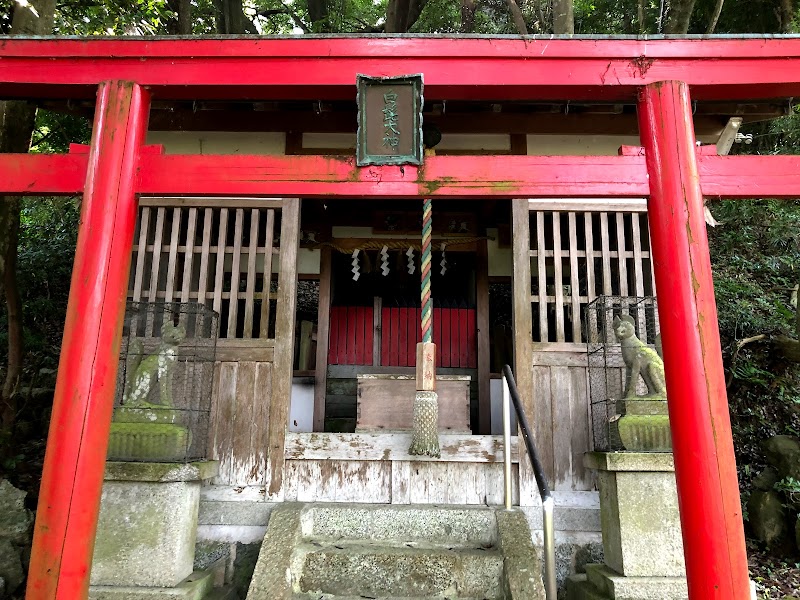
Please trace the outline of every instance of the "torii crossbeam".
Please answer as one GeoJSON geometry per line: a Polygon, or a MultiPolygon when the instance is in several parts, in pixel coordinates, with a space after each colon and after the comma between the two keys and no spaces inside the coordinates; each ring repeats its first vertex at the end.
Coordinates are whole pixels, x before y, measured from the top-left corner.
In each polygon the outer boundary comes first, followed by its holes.
{"type": "Polygon", "coordinates": [[[469,197],[647,197],[669,396],[669,406],[689,591],[692,599],[744,600],[749,597],[747,562],[702,198],[800,197],[800,157],[712,156],[696,152],[691,101],[772,99],[800,96],[800,38],[572,39],[502,37],[460,38],[304,36],[285,39],[0,39],[0,98],[97,99],[91,149],[63,155],[0,155],[0,193],[18,195],[83,195],[82,215],[37,518],[27,597],[33,600],[84,598],[87,592],[107,446],[138,196],[142,195],[346,197],[376,198],[469,197]],[[594,100],[638,103],[642,152],[618,157],[448,156],[427,158],[424,168],[356,167],[354,161],[318,156],[247,156],[165,155],[143,144],[151,100],[202,99],[355,99],[356,75],[388,76],[424,72],[426,99],[557,100],[594,100]]]}

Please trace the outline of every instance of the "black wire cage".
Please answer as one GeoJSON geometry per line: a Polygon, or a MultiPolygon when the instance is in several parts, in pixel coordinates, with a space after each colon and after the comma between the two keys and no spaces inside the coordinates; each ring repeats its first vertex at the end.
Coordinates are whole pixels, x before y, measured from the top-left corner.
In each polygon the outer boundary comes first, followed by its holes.
{"type": "Polygon", "coordinates": [[[197,303],[155,303],[129,302],[126,308],[114,411],[108,455],[109,460],[131,461],[182,462],[208,458],[210,411],[219,320],[219,315],[204,305],[197,303]]]}
{"type": "MultiPolygon", "coordinates": [[[[621,344],[614,331],[615,318],[626,319],[632,323],[636,337],[649,347],[660,353],[658,345],[659,325],[656,297],[600,296],[587,305],[584,316],[587,339],[588,388],[593,431],[593,446],[596,451],[624,450],[624,446],[614,423],[619,416],[625,414],[625,404],[622,400],[625,396],[628,371],[623,360],[621,344]]],[[[647,395],[647,389],[640,377],[636,389],[636,395],[647,395]]]]}

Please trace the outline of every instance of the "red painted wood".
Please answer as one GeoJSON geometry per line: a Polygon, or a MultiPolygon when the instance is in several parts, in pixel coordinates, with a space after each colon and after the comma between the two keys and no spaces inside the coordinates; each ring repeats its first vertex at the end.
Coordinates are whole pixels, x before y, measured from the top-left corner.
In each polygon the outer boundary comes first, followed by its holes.
{"type": "Polygon", "coordinates": [[[442,367],[452,367],[450,348],[452,342],[451,339],[450,317],[449,315],[450,309],[443,308],[441,311],[441,334],[442,338],[441,349],[441,361],[440,363],[442,367]]]}
{"type": "Polygon", "coordinates": [[[408,329],[407,360],[408,366],[416,366],[416,346],[417,342],[421,341],[421,331],[420,326],[421,309],[414,307],[409,309],[409,317],[407,325],[408,329]]]}
{"type": "Polygon", "coordinates": [[[382,307],[381,312],[381,366],[390,366],[391,364],[390,348],[391,342],[391,310],[387,307],[382,307]]]}
{"type": "Polygon", "coordinates": [[[363,360],[361,364],[368,365],[372,365],[373,356],[374,338],[373,333],[374,309],[371,305],[364,308],[364,332],[365,340],[363,360]]]}
{"type": "Polygon", "coordinates": [[[442,309],[439,307],[433,308],[433,337],[436,348],[436,366],[442,366],[442,339],[441,316],[442,309]]]}
{"type": "Polygon", "coordinates": [[[476,326],[477,314],[475,309],[467,309],[467,332],[466,336],[467,341],[466,346],[468,354],[467,355],[467,361],[465,366],[469,368],[477,368],[477,337],[476,326]]]}
{"type": "Polygon", "coordinates": [[[357,334],[358,330],[357,324],[358,320],[358,311],[357,307],[347,307],[346,311],[347,327],[347,345],[346,360],[345,364],[357,364],[356,360],[357,356],[358,336],[357,334]]]}
{"type": "Polygon", "coordinates": [[[337,353],[339,332],[338,327],[338,313],[339,307],[331,306],[330,308],[329,325],[329,337],[328,360],[328,364],[334,365],[338,363],[338,351],[337,353]]]}
{"type": "Polygon", "coordinates": [[[31,195],[75,195],[83,193],[87,175],[88,155],[52,154],[2,154],[0,158],[0,193],[6,194],[31,195]]]}
{"type": "Polygon", "coordinates": [[[450,356],[451,365],[455,367],[461,367],[461,345],[462,341],[461,336],[461,330],[459,318],[459,309],[453,307],[449,312],[451,325],[450,326],[451,333],[450,356]]]}
{"type": "Polygon", "coordinates": [[[347,307],[341,306],[338,311],[337,316],[339,322],[338,331],[337,356],[337,364],[348,364],[348,330],[347,307]]]}
{"type": "Polygon", "coordinates": [[[458,308],[459,332],[459,338],[460,342],[459,347],[459,363],[462,368],[466,368],[470,366],[471,345],[472,341],[469,336],[468,332],[469,330],[470,312],[474,312],[464,308],[458,308]]]}
{"type": "MultiPolygon", "coordinates": [[[[398,167],[375,167],[359,170],[350,161],[318,156],[292,156],[147,155],[142,157],[138,191],[146,195],[218,195],[243,194],[314,197],[339,194],[369,198],[433,196],[455,196],[478,199],[488,196],[501,197],[579,197],[586,196],[645,197],[649,195],[644,156],[600,157],[569,156],[565,157],[513,156],[496,157],[446,156],[426,158],[426,168],[422,174],[412,167],[405,167],[405,176],[398,167]],[[414,177],[408,179],[409,169],[413,169],[414,177]],[[180,176],[191,172],[191,177],[180,176]]],[[[703,156],[698,157],[702,191],[705,196],[736,199],[765,197],[794,198],[800,195],[800,156],[703,156]]],[[[88,156],[79,154],[59,155],[0,154],[0,193],[22,195],[72,195],[82,192],[88,156]]]]}
{"type": "Polygon", "coordinates": [[[403,307],[398,309],[398,327],[399,331],[398,340],[398,366],[408,366],[408,356],[407,352],[408,346],[408,330],[409,308],[403,307]]]}
{"type": "Polygon", "coordinates": [[[324,197],[337,194],[350,197],[405,198],[452,196],[475,198],[495,197],[590,196],[644,197],[649,191],[643,157],[598,156],[588,157],[535,156],[438,156],[426,158],[425,168],[392,166],[357,168],[353,159],[321,156],[212,155],[149,155],[141,157],[140,191],[147,195],[188,195],[213,196],[225,194],[324,197]]]}
{"type": "Polygon", "coordinates": [[[400,311],[399,307],[391,307],[391,330],[390,348],[389,365],[394,366],[400,366],[400,336],[401,332],[400,323],[400,311]]]}
{"type": "Polygon", "coordinates": [[[114,397],[134,231],[138,212],[134,186],[136,159],[147,128],[149,101],[147,93],[135,83],[114,81],[101,85],[98,91],[91,150],[83,200],[76,252],[36,520],[26,597],[32,600],[86,598],[98,516],[114,397]]]}
{"type": "Polygon", "coordinates": [[[640,85],[679,77],[692,86],[695,100],[738,100],[800,96],[800,39],[643,40],[463,39],[411,39],[389,38],[295,39],[273,40],[5,40],[3,51],[3,74],[0,95],[51,98],[55,96],[92,98],[92,88],[101,81],[114,78],[135,81],[154,90],[159,98],[354,99],[356,74],[393,75],[424,72],[426,99],[559,100],[634,100],[640,85]]]}
{"type": "Polygon", "coordinates": [[[651,240],[659,305],[663,307],[660,320],[668,391],[668,401],[689,594],[691,598],[741,600],[749,598],[748,572],[738,483],[722,359],[702,195],[699,183],[688,85],[677,82],[666,82],[645,87],[639,106],[641,137],[646,150],[651,192],[649,205],[651,240]]]}

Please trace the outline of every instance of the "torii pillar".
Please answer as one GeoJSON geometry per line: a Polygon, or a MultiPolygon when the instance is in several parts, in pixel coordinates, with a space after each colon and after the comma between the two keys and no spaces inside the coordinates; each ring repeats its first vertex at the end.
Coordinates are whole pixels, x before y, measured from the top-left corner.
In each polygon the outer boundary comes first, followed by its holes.
{"type": "Polygon", "coordinates": [[[668,403],[689,595],[692,600],[747,600],[750,595],[741,506],[722,360],[709,250],[695,148],[696,144],[688,87],[686,83],[670,81],[651,84],[643,88],[639,100],[639,129],[646,156],[650,190],[648,210],[668,394],[668,403]]]}
{"type": "Polygon", "coordinates": [[[114,398],[134,232],[137,216],[136,184],[139,154],[146,133],[149,110],[149,96],[137,83],[112,81],[99,86],[83,201],[63,339],[40,492],[26,595],[27,600],[77,600],[87,597],[114,398]]]}

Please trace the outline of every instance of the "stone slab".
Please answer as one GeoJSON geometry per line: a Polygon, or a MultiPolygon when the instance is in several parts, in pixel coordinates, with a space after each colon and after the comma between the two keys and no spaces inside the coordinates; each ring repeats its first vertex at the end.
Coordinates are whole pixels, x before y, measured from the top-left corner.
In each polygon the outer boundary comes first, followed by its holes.
{"type": "Polygon", "coordinates": [[[193,573],[175,587],[111,586],[102,586],[92,585],[89,589],[88,600],[159,600],[163,599],[176,600],[206,600],[213,587],[214,577],[212,571],[199,571],[193,573]]]}
{"type": "Polygon", "coordinates": [[[266,526],[271,512],[277,504],[263,501],[227,501],[205,500],[201,499],[199,511],[198,524],[203,525],[225,525],[248,526],[266,526]]]}
{"type": "Polygon", "coordinates": [[[532,542],[532,536],[525,515],[519,510],[506,511],[499,509],[496,513],[498,536],[498,543],[504,559],[504,582],[506,598],[520,600],[525,599],[544,598],[544,587],[542,579],[542,564],[538,553],[532,542]]]}
{"type": "Polygon", "coordinates": [[[601,503],[601,518],[605,563],[619,573],[628,576],[685,577],[685,571],[680,519],[674,473],[665,471],[628,472],[599,471],[598,475],[601,503]]]}
{"type": "Polygon", "coordinates": [[[118,462],[110,461],[106,463],[105,476],[105,481],[132,482],[183,482],[207,480],[217,476],[219,469],[219,461],[200,461],[187,463],[153,462],[118,462]]]}
{"type": "Polygon", "coordinates": [[[586,565],[587,579],[603,596],[617,600],[688,600],[688,589],[686,579],[682,577],[625,577],[616,572],[605,565],[586,565]]]}
{"type": "Polygon", "coordinates": [[[496,543],[496,533],[495,510],[488,508],[474,508],[435,506],[427,506],[423,509],[413,505],[392,505],[337,504],[312,506],[304,511],[302,518],[304,536],[320,539],[356,539],[420,541],[424,540],[446,543],[459,543],[468,542],[491,545],[496,543]]]}
{"type": "Polygon", "coordinates": [[[566,581],[566,600],[610,600],[606,595],[601,592],[587,580],[587,575],[583,574],[576,574],[568,577],[566,581]]]}
{"type": "Polygon", "coordinates": [[[292,596],[291,560],[295,548],[301,537],[301,518],[302,504],[286,503],[274,509],[270,517],[270,523],[259,554],[247,596],[248,600],[289,600],[292,596]]]}
{"type": "Polygon", "coordinates": [[[93,586],[122,586],[173,587],[192,574],[196,535],[200,480],[159,483],[144,481],[108,481],[104,482],[90,581],[93,586]]]}
{"type": "Polygon", "coordinates": [[[667,402],[663,400],[631,399],[622,399],[617,401],[616,405],[617,413],[625,415],[668,415],[668,407],[667,402]]]}
{"type": "Polygon", "coordinates": [[[503,556],[495,549],[471,548],[416,544],[393,544],[361,540],[304,544],[297,561],[301,565],[298,591],[347,595],[360,594],[366,597],[390,597],[449,596],[459,595],[490,598],[500,598],[503,575],[503,556]]]}
{"type": "Polygon", "coordinates": [[[674,461],[672,453],[654,452],[589,452],[584,455],[584,466],[590,469],[601,471],[624,471],[647,472],[674,472],[674,461]]]}

